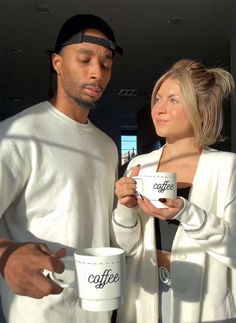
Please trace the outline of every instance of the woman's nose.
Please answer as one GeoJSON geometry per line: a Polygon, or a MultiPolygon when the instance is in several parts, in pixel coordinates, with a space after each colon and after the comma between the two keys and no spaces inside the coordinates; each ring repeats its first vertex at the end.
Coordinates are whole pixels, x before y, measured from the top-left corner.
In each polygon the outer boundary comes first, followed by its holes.
{"type": "Polygon", "coordinates": [[[163,102],[157,102],[153,107],[154,111],[159,114],[164,113],[166,113],[166,104],[163,102]]]}

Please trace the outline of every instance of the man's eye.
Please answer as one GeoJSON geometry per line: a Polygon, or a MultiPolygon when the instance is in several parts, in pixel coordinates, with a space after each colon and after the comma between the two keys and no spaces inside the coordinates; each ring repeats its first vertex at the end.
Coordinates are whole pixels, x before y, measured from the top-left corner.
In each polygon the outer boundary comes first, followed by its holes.
{"type": "Polygon", "coordinates": [[[79,61],[83,63],[89,63],[90,59],[91,58],[86,55],[80,55],[78,58],[79,61]]]}
{"type": "Polygon", "coordinates": [[[101,64],[102,68],[106,70],[110,70],[112,65],[111,64],[110,62],[105,62],[101,64]]]}
{"type": "Polygon", "coordinates": [[[83,63],[89,63],[90,60],[88,59],[80,59],[80,62],[83,63]]]}
{"type": "Polygon", "coordinates": [[[103,65],[103,67],[102,65],[103,69],[108,71],[112,68],[109,66],[103,65]]]}

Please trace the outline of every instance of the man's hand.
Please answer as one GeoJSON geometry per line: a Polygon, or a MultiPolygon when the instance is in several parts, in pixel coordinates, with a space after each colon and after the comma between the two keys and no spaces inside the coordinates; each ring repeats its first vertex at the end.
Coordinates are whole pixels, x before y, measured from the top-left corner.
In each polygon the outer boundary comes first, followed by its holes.
{"type": "Polygon", "coordinates": [[[40,243],[18,243],[11,241],[2,240],[0,243],[0,250],[5,250],[1,252],[0,265],[0,270],[6,282],[15,294],[27,296],[39,299],[50,294],[57,294],[61,293],[63,289],[49,278],[43,275],[43,270],[46,269],[58,273],[62,273],[64,270],[64,265],[60,258],[65,256],[66,250],[61,248],[57,253],[52,253],[48,248],[46,244],[40,243]]]}
{"type": "Polygon", "coordinates": [[[135,207],[137,205],[136,190],[136,186],[135,179],[132,178],[132,176],[138,176],[140,170],[140,166],[138,164],[132,171],[130,175],[130,177],[123,177],[119,179],[116,183],[115,188],[115,193],[117,196],[120,204],[124,205],[129,208],[135,207]]]}

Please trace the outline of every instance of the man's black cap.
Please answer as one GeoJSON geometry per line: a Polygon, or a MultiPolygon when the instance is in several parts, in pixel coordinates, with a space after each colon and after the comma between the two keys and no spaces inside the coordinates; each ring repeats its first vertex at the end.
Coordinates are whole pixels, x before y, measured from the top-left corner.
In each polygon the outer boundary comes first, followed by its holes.
{"type": "Polygon", "coordinates": [[[84,42],[89,42],[104,46],[108,48],[113,52],[118,52],[119,54],[123,54],[123,50],[116,43],[115,37],[113,31],[109,25],[101,18],[97,16],[89,14],[77,14],[68,19],[62,26],[58,36],[56,42],[54,50],[55,53],[59,53],[62,48],[67,45],[84,42]],[[87,29],[95,29],[101,31],[107,38],[107,39],[100,37],[91,36],[83,33],[87,29]]]}

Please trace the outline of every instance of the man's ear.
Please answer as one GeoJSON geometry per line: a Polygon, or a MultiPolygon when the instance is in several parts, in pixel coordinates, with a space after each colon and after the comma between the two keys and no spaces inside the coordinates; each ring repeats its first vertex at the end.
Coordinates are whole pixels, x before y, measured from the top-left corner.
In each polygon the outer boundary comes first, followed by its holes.
{"type": "Polygon", "coordinates": [[[51,57],[52,61],[52,65],[54,69],[58,75],[61,75],[61,66],[62,58],[59,54],[55,53],[53,53],[51,57]]]}

